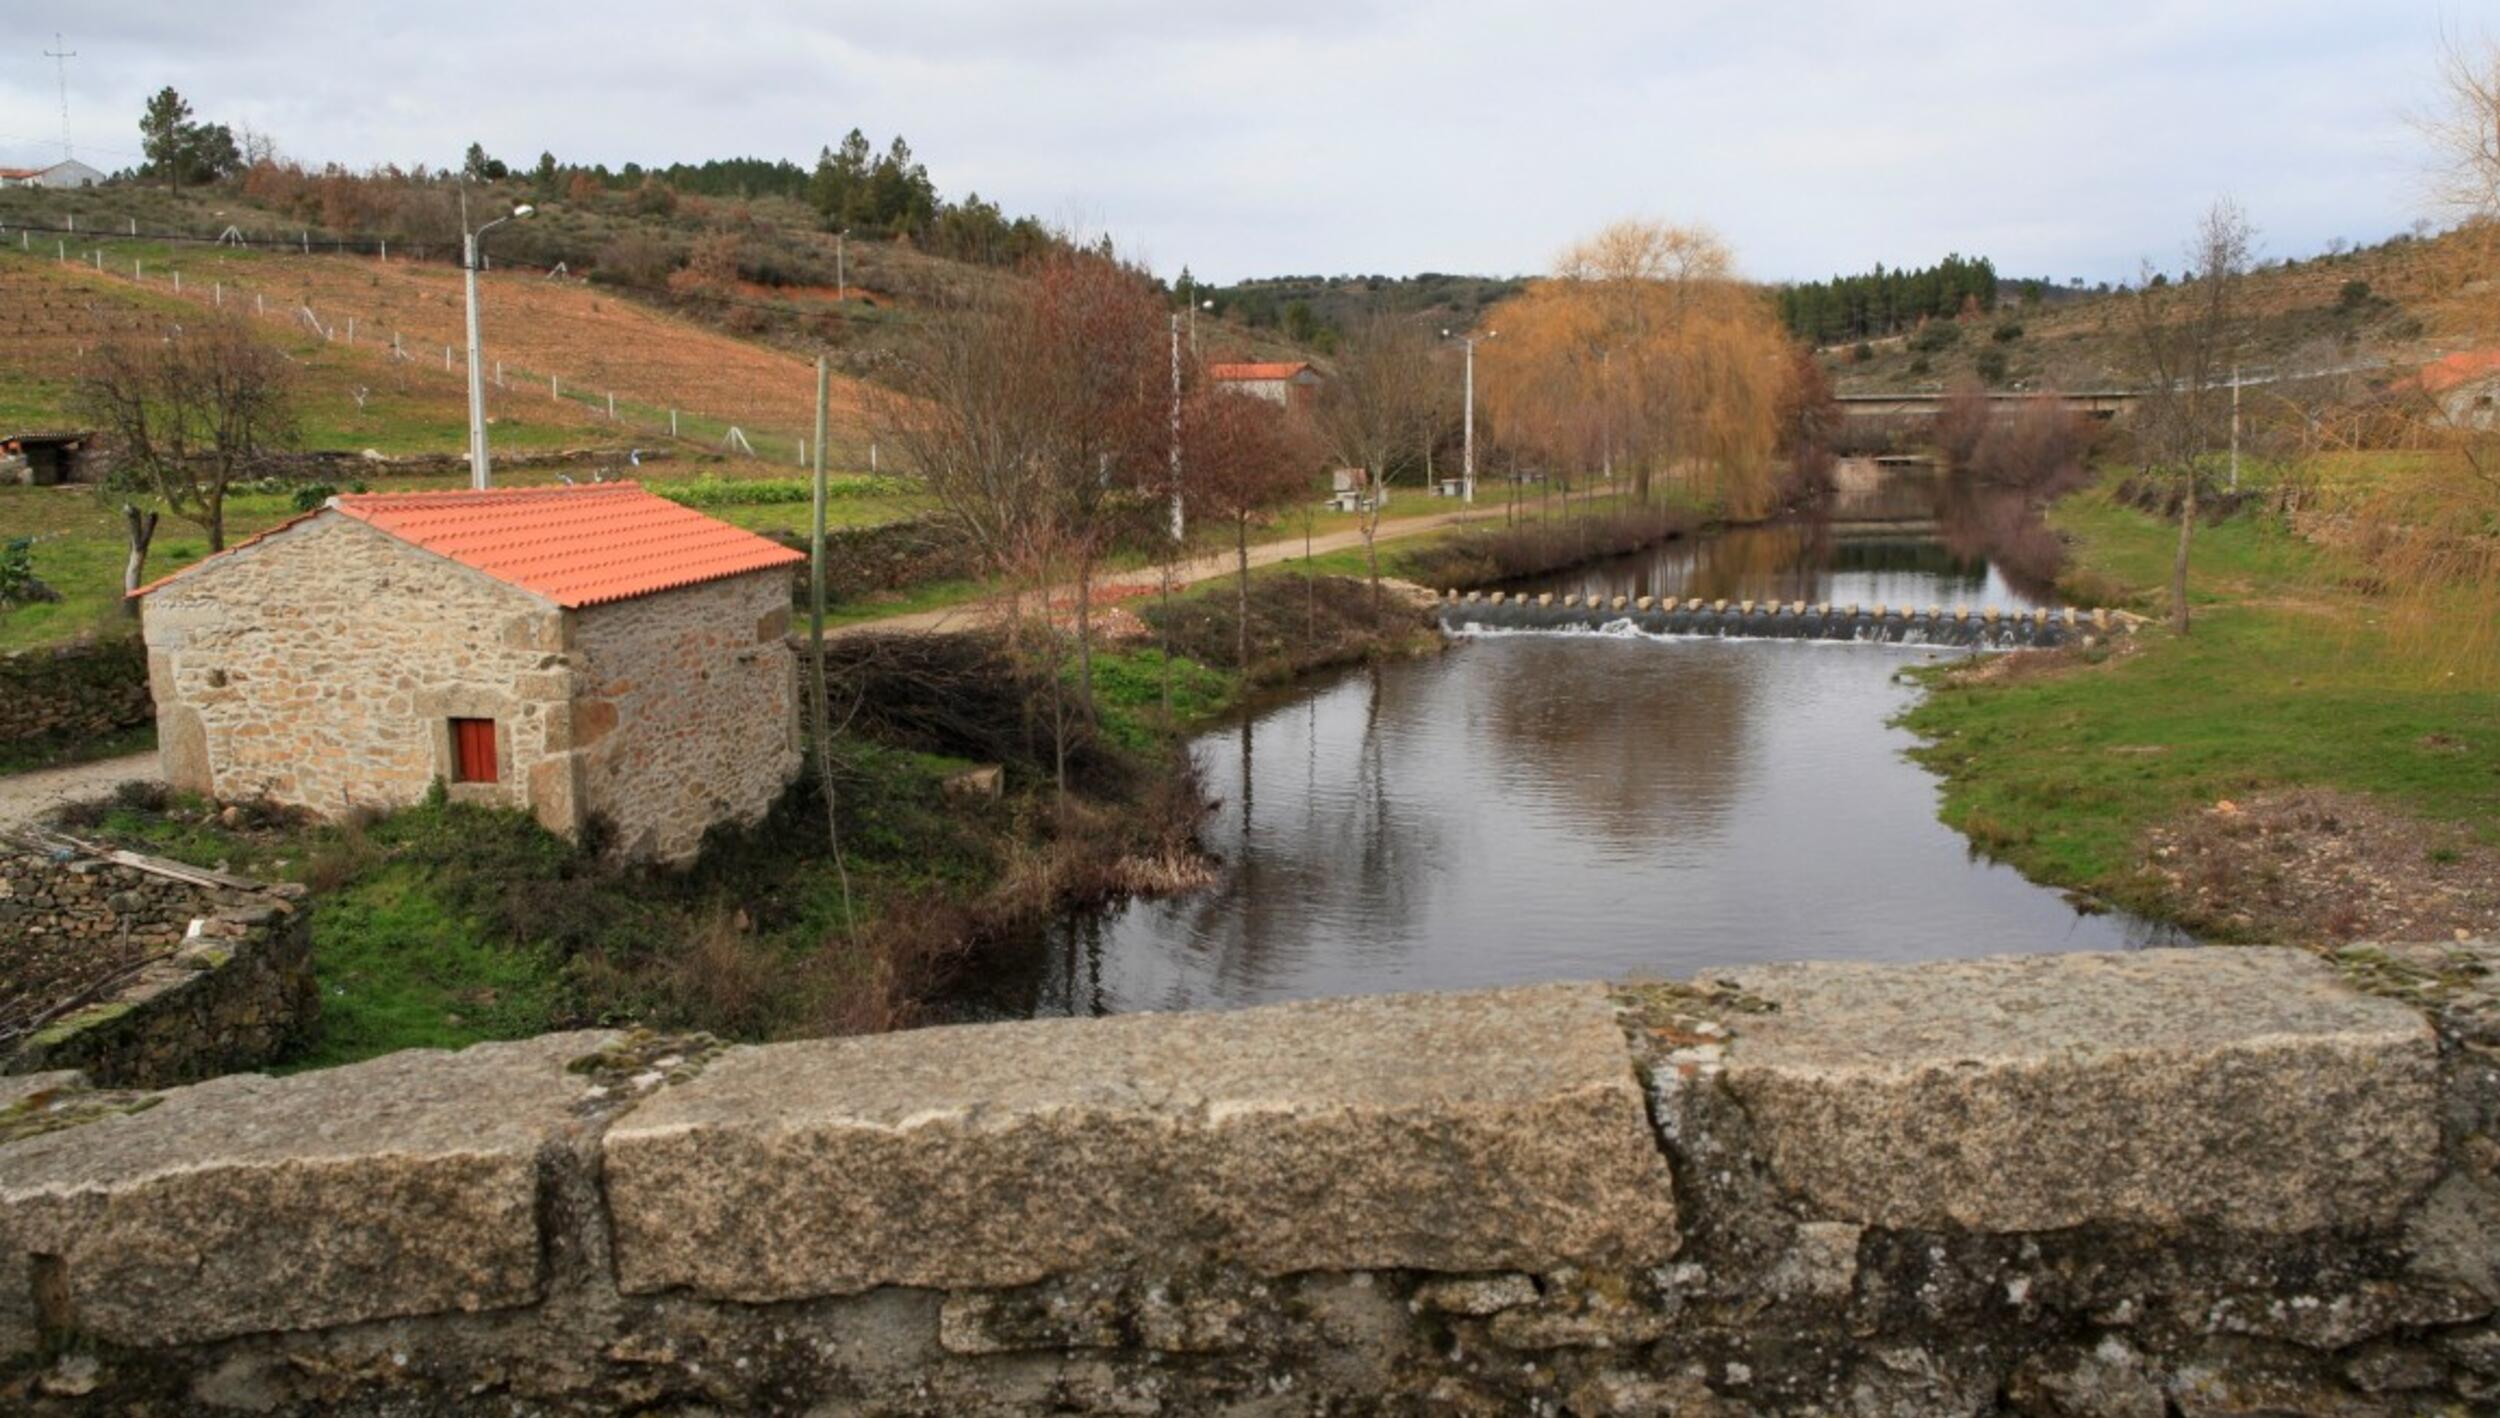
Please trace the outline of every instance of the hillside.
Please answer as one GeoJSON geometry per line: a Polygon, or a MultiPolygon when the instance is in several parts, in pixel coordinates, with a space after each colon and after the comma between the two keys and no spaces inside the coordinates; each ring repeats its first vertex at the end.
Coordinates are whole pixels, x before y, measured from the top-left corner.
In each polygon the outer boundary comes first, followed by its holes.
{"type": "MultiPolygon", "coordinates": [[[[1019,279],[1007,266],[942,258],[896,240],[837,240],[805,205],[785,198],[718,199],[595,192],[575,201],[551,201],[490,235],[481,296],[486,357],[503,365],[502,386],[489,388],[490,417],[523,437],[557,441],[540,426],[664,441],[673,408],[685,446],[719,450],[734,425],[766,460],[792,461],[813,420],[813,360],[821,352],[835,361],[832,452],[842,464],[865,465],[874,388],[928,310],[982,298],[1019,279]]],[[[151,324],[224,297],[253,305],[307,367],[307,395],[330,413],[306,421],[312,446],[451,451],[461,445],[462,319],[456,221],[441,189],[341,178],[333,224],[297,221],[231,185],[179,194],[127,183],[72,193],[0,188],[0,261],[29,294],[27,338],[0,355],[13,387],[0,397],[0,422],[58,422],[77,351],[107,334],[151,324]],[[367,417],[332,416],[367,388],[367,417]]],[[[1198,317],[1199,347],[1212,357],[1295,358],[1308,352],[1282,333],[1217,313],[1198,317]]],[[[515,189],[478,204],[491,212],[528,195],[515,189]]]]}
{"type": "MultiPolygon", "coordinates": [[[[159,331],[194,315],[216,293],[214,284],[173,294],[169,277],[133,282],[125,256],[118,276],[27,254],[13,243],[0,251],[0,430],[66,427],[78,423],[69,408],[72,382],[81,354],[104,340],[159,331]]],[[[259,323],[299,368],[298,406],[307,448],[398,453],[457,450],[466,444],[466,395],[459,376],[442,373],[439,349],[432,361],[391,359],[387,341],[360,334],[356,345],[324,339],[301,319],[288,320],[279,305],[259,323]]],[[[494,431],[499,447],[544,449],[603,441],[605,420],[578,402],[504,400],[494,431]]],[[[235,309],[250,309],[240,283],[228,288],[235,309]]]]}
{"type": "MultiPolygon", "coordinates": [[[[2401,237],[2372,248],[2270,264],[2249,274],[2244,295],[2249,318],[2242,358],[2250,370],[2319,370],[2354,366],[2413,365],[2446,350],[2440,334],[2455,327],[2459,304],[2472,275],[2458,233],[2423,239],[2401,237]]],[[[1971,378],[2003,388],[2123,388],[2139,381],[2133,334],[2138,319],[2133,294],[2071,293],[2035,306],[2011,299],[1992,312],[1858,345],[1836,344],[1821,351],[1841,393],[1940,388],[1971,378]],[[1982,380],[1983,366],[2003,360],[1999,377],[1982,380]]],[[[2165,314],[2193,288],[2170,284],[2155,293],[2156,310],[2165,314]]]]}

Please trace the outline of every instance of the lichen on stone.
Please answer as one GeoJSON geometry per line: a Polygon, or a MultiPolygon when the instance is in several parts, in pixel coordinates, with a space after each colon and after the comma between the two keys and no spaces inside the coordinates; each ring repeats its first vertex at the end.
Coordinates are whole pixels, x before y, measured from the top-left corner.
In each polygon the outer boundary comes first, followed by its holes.
{"type": "Polygon", "coordinates": [[[590,1080],[586,1101],[594,1108],[621,1101],[628,1101],[666,1085],[682,1084],[694,1078],[728,1046],[709,1033],[667,1034],[638,1027],[608,1046],[570,1061],[567,1071],[590,1080]]]}
{"type": "Polygon", "coordinates": [[[97,1121],[104,1118],[142,1112],[162,1102],[160,1094],[115,1090],[64,1089],[32,1094],[0,1110],[0,1145],[97,1121]]]}

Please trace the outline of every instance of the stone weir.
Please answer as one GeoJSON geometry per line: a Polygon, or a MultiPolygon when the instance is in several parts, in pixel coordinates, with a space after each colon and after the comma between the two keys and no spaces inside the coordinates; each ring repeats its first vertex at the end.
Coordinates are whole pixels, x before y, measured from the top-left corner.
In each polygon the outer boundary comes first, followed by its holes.
{"type": "Polygon", "coordinates": [[[1902,643],[1989,649],[2049,648],[2091,642],[2132,631],[2139,619],[2129,613],[2068,608],[2023,611],[1907,606],[1625,597],[1449,591],[1432,599],[1435,616],[1445,630],[1458,633],[1487,630],[1536,631],[1599,630],[1625,626],[1649,635],[1902,643]]]}
{"type": "Polygon", "coordinates": [[[2452,1414],[2500,1405],[2500,1017],[2488,944],[2313,954],[2257,948],[1742,968],[1676,984],[1568,985],[1298,1004],[1228,1013],[1014,1023],[755,1047],[604,1033],[558,1035],[277,1078],[241,1074],[163,1093],[98,1092],[65,1075],[17,1080],[0,1116],[0,1410],[16,1413],[446,1413],[1916,1415],[2452,1414]]]}

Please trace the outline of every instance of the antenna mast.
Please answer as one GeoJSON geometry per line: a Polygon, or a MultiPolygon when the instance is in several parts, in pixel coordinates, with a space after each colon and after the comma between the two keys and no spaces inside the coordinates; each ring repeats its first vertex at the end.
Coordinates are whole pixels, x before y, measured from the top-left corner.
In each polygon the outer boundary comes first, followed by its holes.
{"type": "MultiPolygon", "coordinates": [[[[62,127],[62,145],[65,162],[74,157],[70,135],[69,114],[66,95],[66,60],[77,56],[75,51],[64,50],[44,51],[45,56],[55,59],[62,127]]],[[[62,44],[62,36],[56,31],[55,44],[62,44]]]]}

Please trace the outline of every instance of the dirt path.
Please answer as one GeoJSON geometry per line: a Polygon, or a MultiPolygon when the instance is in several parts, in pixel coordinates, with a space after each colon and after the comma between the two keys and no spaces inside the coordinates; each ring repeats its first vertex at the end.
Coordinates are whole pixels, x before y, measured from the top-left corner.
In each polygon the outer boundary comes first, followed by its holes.
{"type": "MultiPolygon", "coordinates": [[[[828,628],[828,637],[891,633],[932,633],[961,631],[981,623],[995,613],[996,606],[987,598],[929,611],[880,618],[828,628]]],[[[1382,545],[1444,529],[1464,522],[1500,519],[1506,510],[1501,503],[1480,503],[1471,511],[1456,511],[1383,522],[1375,538],[1382,545]]],[[[1095,582],[1095,594],[1107,602],[1160,587],[1162,573],[1157,567],[1107,574],[1095,582]]],[[[1175,586],[1183,586],[1236,573],[1237,555],[1230,549],[1199,556],[1175,568],[1175,586]]],[[[1254,569],[1302,557],[1305,544],[1299,537],[1251,545],[1248,559],[1254,569]]],[[[1362,547],[1360,529],[1350,529],[1313,537],[1308,545],[1313,556],[1362,547]]]]}
{"type": "Polygon", "coordinates": [[[154,751],[0,777],[0,834],[28,828],[44,815],[67,804],[105,795],[122,782],[134,780],[155,781],[159,775],[159,758],[154,751]]]}

